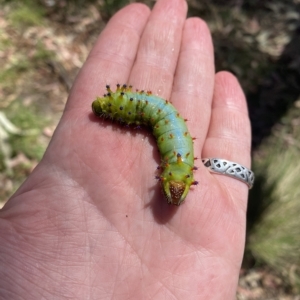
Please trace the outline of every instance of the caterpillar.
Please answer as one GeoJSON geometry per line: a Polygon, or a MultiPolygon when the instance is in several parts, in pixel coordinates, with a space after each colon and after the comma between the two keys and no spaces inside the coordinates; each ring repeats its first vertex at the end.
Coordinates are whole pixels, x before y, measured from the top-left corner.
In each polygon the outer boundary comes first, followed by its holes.
{"type": "Polygon", "coordinates": [[[195,185],[199,183],[193,179],[193,170],[197,169],[194,165],[193,139],[188,130],[185,121],[170,102],[159,97],[152,95],[150,91],[139,91],[133,92],[131,86],[117,84],[117,88],[114,93],[108,84],[106,87],[107,93],[102,97],[97,97],[92,104],[92,109],[95,115],[102,118],[106,118],[117,121],[123,124],[134,124],[138,126],[142,125],[151,126],[153,135],[156,139],[161,158],[161,163],[159,168],[161,171],[161,175],[156,177],[161,183],[163,192],[169,204],[173,204],[178,206],[183,203],[189,191],[191,185],[195,185]]]}

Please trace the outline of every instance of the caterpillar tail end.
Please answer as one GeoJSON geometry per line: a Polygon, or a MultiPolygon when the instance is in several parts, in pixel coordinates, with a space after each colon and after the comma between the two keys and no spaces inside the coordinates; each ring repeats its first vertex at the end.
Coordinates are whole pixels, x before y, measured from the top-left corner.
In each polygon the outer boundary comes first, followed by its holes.
{"type": "Polygon", "coordinates": [[[93,113],[97,116],[100,116],[101,114],[102,109],[101,107],[100,98],[97,98],[96,100],[92,102],[92,109],[93,113]]]}
{"type": "Polygon", "coordinates": [[[163,191],[166,198],[169,204],[177,205],[178,206],[183,203],[188,193],[190,187],[185,183],[181,181],[178,181],[173,180],[169,181],[163,181],[162,184],[163,191]]]}

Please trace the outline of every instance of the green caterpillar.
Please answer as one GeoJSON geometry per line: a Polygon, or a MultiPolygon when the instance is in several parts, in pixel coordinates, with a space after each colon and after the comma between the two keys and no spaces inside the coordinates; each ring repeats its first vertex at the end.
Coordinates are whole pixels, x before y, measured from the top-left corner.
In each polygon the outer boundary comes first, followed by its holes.
{"type": "Polygon", "coordinates": [[[131,86],[124,85],[120,87],[119,83],[115,92],[112,91],[108,85],[106,86],[107,92],[103,97],[97,97],[92,104],[92,109],[94,114],[102,118],[108,118],[126,124],[146,125],[151,127],[153,134],[157,141],[158,148],[162,159],[160,167],[162,171],[161,175],[156,177],[161,183],[163,191],[168,203],[176,205],[180,205],[185,200],[191,185],[195,185],[199,183],[193,179],[193,170],[197,169],[194,165],[193,140],[188,131],[185,121],[171,103],[148,92],[141,91],[133,92],[131,86]]]}

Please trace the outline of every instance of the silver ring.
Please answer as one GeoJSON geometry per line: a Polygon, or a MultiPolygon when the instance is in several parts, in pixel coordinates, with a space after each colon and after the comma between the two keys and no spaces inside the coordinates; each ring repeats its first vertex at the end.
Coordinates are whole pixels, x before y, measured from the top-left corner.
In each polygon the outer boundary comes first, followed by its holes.
{"type": "Polygon", "coordinates": [[[229,161],[224,159],[216,158],[203,158],[202,161],[204,165],[204,166],[208,168],[210,172],[218,174],[222,174],[239,180],[247,184],[250,190],[252,188],[254,183],[255,177],[253,171],[237,163],[229,161]]]}

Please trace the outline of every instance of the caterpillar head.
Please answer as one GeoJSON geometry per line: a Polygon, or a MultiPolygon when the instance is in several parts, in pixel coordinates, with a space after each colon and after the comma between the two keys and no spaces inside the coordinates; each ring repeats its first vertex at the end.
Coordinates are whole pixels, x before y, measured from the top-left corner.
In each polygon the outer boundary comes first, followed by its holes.
{"type": "Polygon", "coordinates": [[[162,186],[163,192],[169,204],[173,204],[178,206],[183,203],[187,195],[191,185],[194,184],[193,177],[193,173],[191,168],[188,164],[182,163],[181,159],[178,159],[177,162],[171,163],[166,165],[160,177],[161,184],[162,186]]]}
{"type": "Polygon", "coordinates": [[[182,181],[170,180],[172,181],[162,181],[162,186],[164,194],[169,204],[173,204],[178,206],[184,201],[186,196],[187,196],[189,189],[189,185],[182,181]]]}

